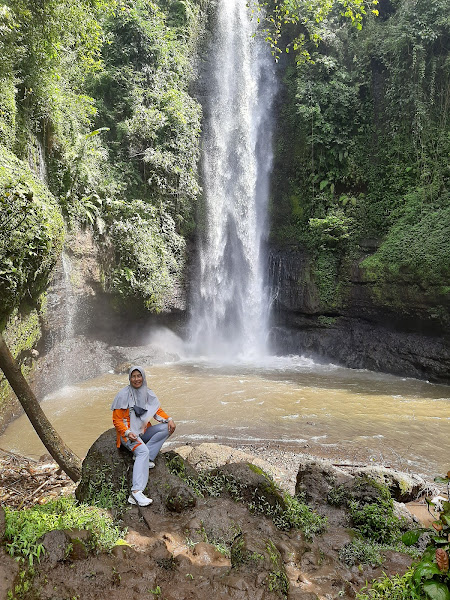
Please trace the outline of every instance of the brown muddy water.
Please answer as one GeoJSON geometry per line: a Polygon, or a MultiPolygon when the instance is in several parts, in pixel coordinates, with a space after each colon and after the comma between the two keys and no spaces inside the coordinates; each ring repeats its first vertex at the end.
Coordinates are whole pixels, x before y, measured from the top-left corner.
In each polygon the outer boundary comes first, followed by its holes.
{"type": "MultiPolygon", "coordinates": [[[[241,447],[264,446],[275,450],[280,447],[296,452],[331,458],[334,462],[355,463],[376,463],[423,475],[429,479],[450,469],[450,388],[421,381],[315,363],[302,357],[271,357],[262,365],[218,366],[200,362],[181,362],[151,366],[147,370],[149,385],[158,396],[164,409],[176,420],[177,429],[169,445],[195,444],[205,441],[213,441],[241,447]]],[[[110,404],[117,391],[127,383],[127,375],[107,374],[74,386],[67,386],[43,399],[42,407],[52,423],[69,446],[82,458],[100,433],[112,426],[110,404]]],[[[22,416],[10,424],[0,439],[0,448],[38,458],[46,452],[26,417],[22,416]]]]}

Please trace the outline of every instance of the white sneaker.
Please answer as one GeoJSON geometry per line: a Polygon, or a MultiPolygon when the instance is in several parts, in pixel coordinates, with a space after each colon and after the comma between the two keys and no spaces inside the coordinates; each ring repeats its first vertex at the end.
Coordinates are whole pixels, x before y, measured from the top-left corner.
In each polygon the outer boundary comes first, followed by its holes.
{"type": "Polygon", "coordinates": [[[153,461],[149,461],[149,469],[153,469],[155,467],[155,463],[153,461]]]}
{"type": "Polygon", "coordinates": [[[131,492],[130,497],[129,495],[128,501],[130,504],[142,506],[146,506],[150,505],[153,501],[152,499],[145,496],[142,491],[134,491],[136,492],[131,492]]]}

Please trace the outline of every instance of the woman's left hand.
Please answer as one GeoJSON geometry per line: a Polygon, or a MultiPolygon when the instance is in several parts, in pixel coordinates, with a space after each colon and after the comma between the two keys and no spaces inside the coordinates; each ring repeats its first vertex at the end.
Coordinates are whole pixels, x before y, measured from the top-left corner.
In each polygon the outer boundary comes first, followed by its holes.
{"type": "Polygon", "coordinates": [[[176,428],[176,424],[174,423],[173,419],[171,419],[168,421],[168,425],[169,435],[172,435],[174,432],[176,428]]]}

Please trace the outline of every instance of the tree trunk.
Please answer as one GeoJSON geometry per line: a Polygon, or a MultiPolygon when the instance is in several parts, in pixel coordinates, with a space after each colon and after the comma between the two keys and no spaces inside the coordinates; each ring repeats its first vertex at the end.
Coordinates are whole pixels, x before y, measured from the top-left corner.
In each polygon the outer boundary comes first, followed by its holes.
{"type": "Polygon", "coordinates": [[[47,418],[22,373],[20,369],[9,350],[2,335],[0,333],[0,367],[30,420],[39,437],[50,454],[66,474],[75,482],[79,480],[81,476],[81,461],[65,444],[47,418]]]}

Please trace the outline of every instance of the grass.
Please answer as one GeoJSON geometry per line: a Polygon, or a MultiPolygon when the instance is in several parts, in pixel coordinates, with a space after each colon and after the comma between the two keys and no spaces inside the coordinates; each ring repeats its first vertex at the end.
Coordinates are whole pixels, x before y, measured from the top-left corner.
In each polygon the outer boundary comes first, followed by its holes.
{"type": "Polygon", "coordinates": [[[78,504],[74,498],[60,498],[41,505],[37,505],[29,509],[16,510],[5,507],[6,522],[5,537],[7,550],[11,556],[16,556],[28,561],[30,565],[39,560],[45,550],[40,540],[46,533],[54,530],[77,529],[89,530],[92,534],[92,549],[109,550],[121,539],[124,533],[103,510],[97,507],[92,507],[82,504],[78,504]]]}

